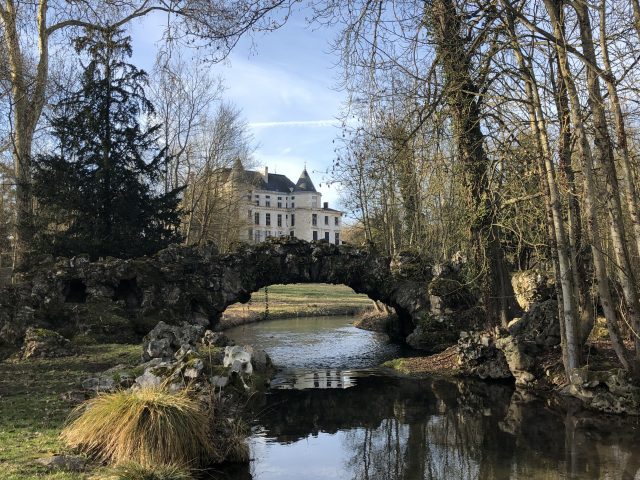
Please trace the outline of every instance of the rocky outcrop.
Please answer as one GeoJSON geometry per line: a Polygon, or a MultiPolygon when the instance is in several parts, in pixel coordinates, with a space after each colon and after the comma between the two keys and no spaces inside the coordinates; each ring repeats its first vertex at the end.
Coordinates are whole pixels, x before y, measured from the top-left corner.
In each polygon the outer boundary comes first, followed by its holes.
{"type": "Polygon", "coordinates": [[[414,348],[434,352],[442,351],[457,342],[461,332],[481,328],[485,320],[484,310],[476,305],[477,301],[462,278],[461,272],[462,264],[458,262],[449,262],[433,266],[433,278],[427,283],[427,289],[429,310],[423,316],[418,319],[415,330],[406,338],[408,344],[414,348]]]}
{"type": "Polygon", "coordinates": [[[570,383],[563,389],[563,393],[579,398],[588,408],[602,412],[619,414],[640,415],[640,387],[634,385],[628,372],[620,369],[601,371],[589,370],[588,366],[574,370],[571,375],[570,383]]]}
{"type": "Polygon", "coordinates": [[[546,375],[537,360],[542,355],[556,348],[560,343],[557,301],[553,299],[537,302],[531,305],[529,310],[520,317],[513,320],[506,329],[498,328],[491,332],[483,331],[469,333],[463,332],[457,346],[457,352],[461,371],[468,375],[483,378],[514,378],[519,387],[530,387],[546,375]]]}
{"type": "MultiPolygon", "coordinates": [[[[228,305],[249,300],[251,293],[265,286],[278,283],[324,283],[343,284],[391,307],[397,312],[398,329],[404,338],[424,319],[432,314],[431,301],[439,298],[443,303],[437,309],[457,311],[459,299],[466,301],[468,291],[446,281],[450,276],[439,274],[440,283],[428,289],[433,276],[431,264],[419,255],[402,253],[392,259],[379,253],[371,246],[333,245],[323,241],[310,243],[292,238],[278,238],[256,245],[239,245],[234,252],[221,255],[213,244],[197,247],[172,246],[150,257],[126,260],[109,258],[91,263],[87,257],[61,258],[42,257],[31,259],[31,267],[22,273],[21,283],[0,290],[0,342],[15,344],[21,342],[27,327],[39,326],[57,331],[69,339],[79,335],[99,341],[137,341],[160,321],[168,325],[179,325],[183,322],[212,329],[228,305]]],[[[460,330],[454,316],[447,322],[436,321],[425,330],[434,334],[434,343],[424,336],[416,345],[435,351],[452,339],[442,331],[455,329],[453,344],[460,330]]]]}
{"type": "Polygon", "coordinates": [[[490,332],[475,332],[471,333],[463,332],[456,348],[456,352],[461,371],[464,375],[469,376],[477,377],[484,380],[489,379],[495,380],[512,378],[512,373],[506,360],[504,353],[495,346],[495,338],[490,332]]]}
{"type": "Polygon", "coordinates": [[[521,308],[525,311],[529,310],[532,305],[537,302],[542,302],[550,299],[555,298],[555,283],[546,273],[534,269],[514,273],[511,280],[512,285],[516,299],[521,308]]]}
{"type": "Polygon", "coordinates": [[[186,350],[195,348],[196,344],[201,340],[205,333],[205,326],[183,322],[179,325],[169,325],[161,321],[143,338],[143,361],[148,361],[154,358],[165,359],[174,357],[175,353],[181,349],[186,350]]]}
{"type": "Polygon", "coordinates": [[[21,355],[23,359],[32,358],[53,358],[73,355],[75,353],[69,341],[56,332],[46,329],[29,327],[26,331],[21,355]]]}

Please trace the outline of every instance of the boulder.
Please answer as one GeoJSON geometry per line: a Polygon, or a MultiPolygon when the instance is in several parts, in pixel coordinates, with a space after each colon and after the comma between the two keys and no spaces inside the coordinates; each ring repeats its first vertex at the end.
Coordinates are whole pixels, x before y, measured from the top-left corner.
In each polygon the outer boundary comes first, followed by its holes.
{"type": "Polygon", "coordinates": [[[235,373],[249,375],[253,374],[252,357],[252,353],[253,349],[251,347],[243,346],[227,346],[225,349],[225,355],[223,361],[223,367],[230,367],[230,372],[235,373]]]}
{"type": "Polygon", "coordinates": [[[628,372],[619,369],[600,371],[592,371],[587,366],[574,370],[570,376],[570,383],[563,389],[563,393],[578,397],[587,408],[608,413],[635,415],[640,415],[640,387],[633,384],[628,372]]]}
{"type": "Polygon", "coordinates": [[[456,351],[458,358],[458,363],[463,373],[469,376],[474,376],[484,379],[505,379],[512,378],[512,374],[503,352],[496,347],[494,335],[489,332],[474,332],[470,334],[463,332],[457,344],[456,351]]]}
{"type": "Polygon", "coordinates": [[[143,361],[148,361],[154,358],[168,359],[174,356],[176,352],[183,348],[188,349],[193,349],[202,337],[205,332],[204,326],[190,324],[186,322],[182,322],[179,326],[167,324],[161,320],[143,339],[143,361]]]}
{"type": "Polygon", "coordinates": [[[42,328],[29,327],[25,334],[24,343],[22,351],[22,358],[51,358],[69,356],[75,353],[69,341],[56,332],[42,328]]]}
{"type": "Polygon", "coordinates": [[[210,347],[225,347],[233,344],[233,341],[227,337],[224,333],[220,332],[215,332],[211,330],[206,330],[203,335],[201,341],[203,345],[210,347]]]}
{"type": "Polygon", "coordinates": [[[75,455],[54,455],[54,456],[37,459],[36,462],[50,470],[55,470],[59,469],[74,472],[81,472],[87,469],[88,463],[88,459],[84,457],[75,455]]]}
{"type": "Polygon", "coordinates": [[[93,377],[85,379],[82,383],[82,388],[85,390],[92,391],[98,393],[102,393],[111,392],[116,390],[116,383],[114,379],[110,376],[101,376],[97,377],[93,377]]]}
{"type": "Polygon", "coordinates": [[[555,296],[555,282],[546,274],[538,270],[533,269],[514,273],[511,279],[512,285],[516,299],[521,308],[525,311],[529,310],[534,303],[549,300],[555,296]]]}

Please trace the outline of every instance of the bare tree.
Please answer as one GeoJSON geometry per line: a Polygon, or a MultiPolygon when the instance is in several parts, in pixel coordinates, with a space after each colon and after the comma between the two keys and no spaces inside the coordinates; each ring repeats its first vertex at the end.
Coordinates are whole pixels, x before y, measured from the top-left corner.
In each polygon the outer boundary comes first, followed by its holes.
{"type": "MultiPolygon", "coordinates": [[[[19,248],[26,249],[32,235],[31,155],[33,137],[44,107],[50,72],[50,51],[56,36],[79,29],[116,29],[133,20],[157,11],[166,13],[170,21],[169,39],[195,40],[200,46],[212,47],[213,55],[224,57],[243,34],[253,30],[270,30],[278,27],[281,21],[269,16],[271,12],[289,8],[296,0],[272,0],[208,1],[203,0],[163,1],[145,0],[105,1],[87,0],[76,2],[41,0],[1,0],[0,5],[0,16],[2,52],[6,52],[11,96],[13,129],[12,138],[16,187],[17,233],[19,248]]],[[[286,13],[279,18],[286,20],[286,13]]]]}

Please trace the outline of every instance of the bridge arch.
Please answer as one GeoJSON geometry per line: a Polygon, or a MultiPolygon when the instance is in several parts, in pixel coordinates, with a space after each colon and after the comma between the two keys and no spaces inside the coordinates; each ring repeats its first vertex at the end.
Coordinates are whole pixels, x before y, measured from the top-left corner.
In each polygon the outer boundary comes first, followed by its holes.
{"type": "Polygon", "coordinates": [[[412,257],[389,258],[370,247],[338,246],[324,242],[308,242],[288,237],[275,239],[256,245],[241,244],[231,253],[219,253],[215,245],[195,246],[172,246],[152,256],[126,260],[109,258],[93,263],[85,257],[39,259],[37,266],[26,273],[23,282],[0,291],[0,332],[11,332],[6,335],[0,334],[0,342],[19,342],[26,327],[34,325],[57,329],[67,337],[80,333],[103,334],[104,341],[113,341],[113,335],[124,338],[144,335],[161,320],[170,323],[190,322],[215,327],[225,309],[236,302],[248,302],[252,293],[263,287],[275,284],[308,283],[343,284],[372,299],[395,308],[400,323],[399,330],[406,337],[417,327],[427,329],[427,341],[420,347],[437,350],[446,342],[455,342],[461,326],[455,316],[448,315],[454,324],[441,321],[445,306],[434,285],[448,284],[439,280],[443,270],[436,271],[439,275],[434,280],[434,269],[420,258],[412,257]],[[438,339],[433,342],[428,339],[432,332],[438,339]],[[74,296],[69,292],[82,292],[74,296]]]}

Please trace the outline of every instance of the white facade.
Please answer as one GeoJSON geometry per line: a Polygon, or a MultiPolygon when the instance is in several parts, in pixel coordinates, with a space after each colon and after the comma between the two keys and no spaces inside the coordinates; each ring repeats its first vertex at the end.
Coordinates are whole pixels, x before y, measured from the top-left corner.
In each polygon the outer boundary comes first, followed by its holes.
{"type": "Polygon", "coordinates": [[[290,236],[308,241],[323,240],[338,245],[342,242],[341,233],[343,212],[329,208],[328,203],[322,203],[322,194],[316,190],[306,170],[303,171],[296,184],[283,175],[269,173],[267,167],[261,172],[243,170],[241,176],[238,171],[240,166],[236,165],[231,178],[238,182],[241,177],[242,185],[237,186],[245,194],[241,196],[243,202],[239,210],[247,222],[247,227],[241,239],[253,243],[258,243],[270,237],[290,236]]]}

